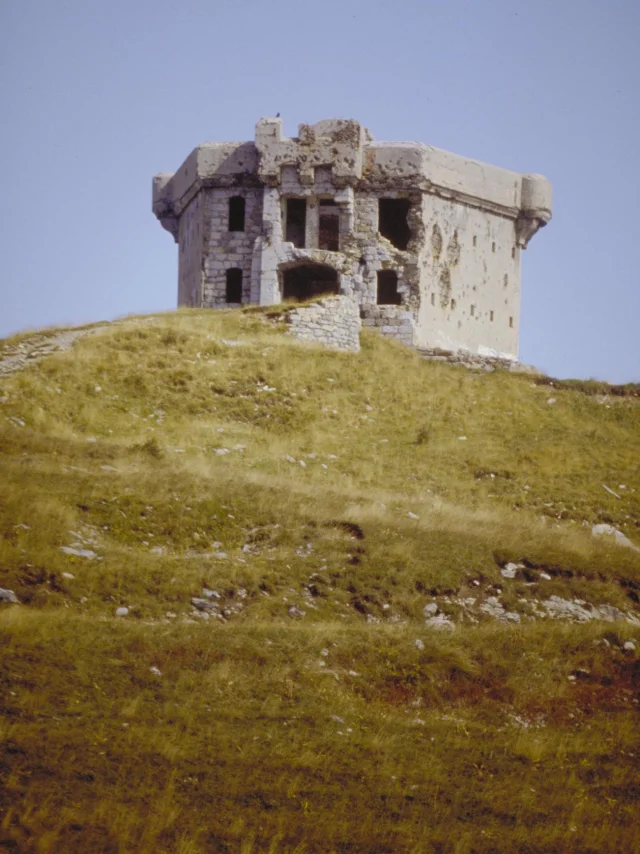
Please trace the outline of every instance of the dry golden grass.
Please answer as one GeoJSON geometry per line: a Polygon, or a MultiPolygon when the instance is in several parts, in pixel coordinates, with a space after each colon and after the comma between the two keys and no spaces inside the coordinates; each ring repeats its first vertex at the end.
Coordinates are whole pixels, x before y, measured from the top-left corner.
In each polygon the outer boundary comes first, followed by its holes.
{"type": "Polygon", "coordinates": [[[542,385],[527,376],[476,373],[422,361],[413,353],[367,334],[358,357],[294,344],[258,312],[179,312],[105,326],[67,350],[0,380],[0,586],[17,592],[21,606],[0,606],[1,665],[0,850],[35,852],[172,852],[462,854],[474,852],[616,852],[639,850],[637,770],[640,630],[628,622],[573,624],[527,619],[532,601],[554,595],[637,610],[640,554],[592,536],[589,525],[606,520],[640,542],[640,408],[634,395],[542,385]],[[437,633],[425,627],[423,605],[437,598],[445,612],[461,617],[448,597],[496,593],[523,621],[460,623],[454,633],[437,633]],[[203,589],[216,590],[223,619],[194,619],[191,602],[203,589]],[[499,569],[508,560],[525,561],[535,577],[505,583],[499,569]],[[73,545],[96,553],[93,560],[59,550],[73,545]]]}

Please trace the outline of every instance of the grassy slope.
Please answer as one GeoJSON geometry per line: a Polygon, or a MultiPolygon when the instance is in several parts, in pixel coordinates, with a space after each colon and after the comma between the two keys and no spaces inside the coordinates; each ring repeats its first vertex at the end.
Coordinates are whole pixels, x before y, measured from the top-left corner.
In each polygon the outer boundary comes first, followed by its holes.
{"type": "Polygon", "coordinates": [[[554,595],[633,610],[640,580],[640,554],[592,537],[584,522],[608,521],[640,542],[640,403],[634,398],[539,385],[530,376],[476,373],[422,361],[413,353],[368,335],[358,357],[295,345],[255,313],[182,312],[104,327],[63,353],[0,380],[0,586],[14,590],[24,605],[0,610],[3,793],[0,797],[0,848],[39,852],[450,852],[637,851],[638,655],[622,645],[640,632],[627,622],[574,625],[527,619],[532,601],[554,595]],[[425,628],[423,608],[436,597],[443,611],[459,620],[452,594],[499,597],[524,619],[516,626],[486,619],[444,635],[425,628]],[[216,591],[222,619],[195,619],[190,602],[204,587],[216,591]],[[505,583],[499,567],[511,558],[551,574],[505,583]],[[59,551],[72,545],[93,550],[101,559],[89,560],[59,551]],[[131,609],[126,619],[114,616],[119,605],[131,609]]]}

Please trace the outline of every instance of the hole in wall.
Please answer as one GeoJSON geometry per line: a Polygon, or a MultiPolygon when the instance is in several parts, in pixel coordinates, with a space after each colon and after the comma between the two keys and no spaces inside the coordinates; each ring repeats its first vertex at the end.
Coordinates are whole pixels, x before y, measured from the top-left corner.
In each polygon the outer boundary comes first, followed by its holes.
{"type": "Polygon", "coordinates": [[[475,305],[473,304],[471,304],[470,309],[470,315],[473,316],[475,315],[475,305]]]}
{"type": "Polygon", "coordinates": [[[379,210],[379,224],[378,229],[380,234],[391,242],[397,249],[406,250],[411,237],[411,232],[408,222],[408,215],[410,207],[409,199],[394,199],[382,198],[378,200],[379,210]]]}
{"type": "Polygon", "coordinates": [[[398,276],[396,271],[392,270],[381,270],[377,272],[377,305],[401,305],[401,296],[398,290],[398,276]]]}
{"type": "Polygon", "coordinates": [[[434,306],[435,306],[435,293],[431,293],[431,305],[434,306]]]}
{"type": "Polygon", "coordinates": [[[226,303],[237,304],[242,303],[242,280],[243,276],[241,268],[230,268],[226,270],[226,303]]]}
{"type": "Polygon", "coordinates": [[[494,320],[494,312],[492,309],[490,312],[490,321],[493,322],[494,320]]]}
{"type": "Polygon", "coordinates": [[[321,212],[319,216],[319,227],[318,244],[320,249],[331,251],[339,251],[339,218],[337,214],[326,215],[322,213],[322,201],[321,204],[321,212]]]}
{"type": "Polygon", "coordinates": [[[305,248],[306,216],[307,199],[293,198],[286,199],[286,211],[285,240],[292,243],[297,248],[305,248]]]}
{"type": "Polygon", "coordinates": [[[515,259],[516,253],[516,246],[512,247],[511,254],[512,259],[515,259]]]}
{"type": "Polygon", "coordinates": [[[229,199],[229,207],[228,230],[231,232],[243,232],[245,229],[245,198],[241,196],[234,196],[229,199]]]}
{"type": "Polygon", "coordinates": [[[456,306],[456,301],[455,299],[451,299],[451,310],[455,310],[456,306]]]}
{"type": "Polygon", "coordinates": [[[513,318],[511,315],[509,318],[509,327],[512,328],[513,328],[513,318]]]}
{"type": "Polygon", "coordinates": [[[308,263],[300,264],[282,271],[282,296],[284,300],[304,301],[323,294],[337,294],[339,290],[338,273],[330,267],[318,264],[308,263]]]}
{"type": "Polygon", "coordinates": [[[495,253],[496,249],[496,243],[494,242],[492,242],[492,253],[495,253]]]}
{"type": "Polygon", "coordinates": [[[508,285],[508,274],[505,273],[503,279],[503,287],[505,287],[505,289],[508,285]]]}
{"type": "Polygon", "coordinates": [[[477,236],[475,235],[473,235],[473,239],[472,242],[474,247],[478,246],[477,245],[477,236]]]}

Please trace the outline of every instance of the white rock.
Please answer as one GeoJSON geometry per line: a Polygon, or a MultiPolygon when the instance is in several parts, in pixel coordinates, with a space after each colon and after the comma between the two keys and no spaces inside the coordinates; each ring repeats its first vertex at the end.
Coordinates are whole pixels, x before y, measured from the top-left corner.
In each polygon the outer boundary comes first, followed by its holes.
{"type": "Polygon", "coordinates": [[[549,581],[550,579],[551,581],[551,576],[547,573],[545,572],[541,572],[540,575],[540,579],[549,581]]]}
{"type": "Polygon", "coordinates": [[[163,675],[162,674],[160,670],[156,666],[152,666],[149,668],[150,672],[159,677],[163,675]]]}
{"type": "Polygon", "coordinates": [[[89,549],[76,548],[70,547],[60,547],[60,551],[66,554],[74,556],[82,557],[86,558],[90,560],[97,558],[97,554],[93,551],[89,549]]]}
{"type": "Polygon", "coordinates": [[[425,625],[433,629],[440,631],[453,631],[456,625],[443,614],[438,615],[430,618],[425,621],[425,625]]]}
{"type": "Polygon", "coordinates": [[[424,642],[420,639],[416,639],[414,642],[415,647],[419,650],[423,650],[425,645],[424,646],[424,642]]]}
{"type": "Polygon", "coordinates": [[[115,616],[120,617],[124,617],[128,615],[129,613],[129,608],[127,607],[118,607],[115,612],[115,616]]]}
{"type": "Polygon", "coordinates": [[[479,610],[487,615],[495,618],[499,618],[503,616],[505,612],[504,608],[497,597],[488,597],[485,602],[480,605],[479,610]]]}
{"type": "Polygon", "coordinates": [[[19,600],[14,591],[7,589],[0,588],[0,601],[9,604],[19,604],[19,600]]]}
{"type": "Polygon", "coordinates": [[[414,520],[418,520],[419,518],[419,516],[411,511],[407,513],[408,517],[414,520]]]}
{"type": "Polygon", "coordinates": [[[75,579],[75,577],[72,573],[66,572],[62,572],[61,574],[63,578],[67,580],[71,580],[75,579]]]}
{"type": "Polygon", "coordinates": [[[501,569],[501,575],[507,579],[511,579],[515,578],[518,567],[519,566],[513,563],[508,563],[505,567],[501,569]]]}
{"type": "Polygon", "coordinates": [[[460,441],[467,441],[467,437],[463,435],[464,436],[459,436],[458,439],[460,441]]]}
{"type": "Polygon", "coordinates": [[[306,615],[305,611],[294,605],[289,608],[288,612],[291,617],[302,617],[306,615]]]}
{"type": "Polygon", "coordinates": [[[603,523],[592,526],[592,535],[597,537],[600,536],[609,536],[614,538],[615,542],[622,546],[630,548],[640,552],[640,548],[627,538],[625,534],[620,531],[610,524],[603,523]]]}
{"type": "Polygon", "coordinates": [[[626,651],[635,651],[636,649],[636,645],[634,641],[631,640],[627,641],[623,644],[623,649],[626,651]]]}
{"type": "Polygon", "coordinates": [[[436,602],[431,602],[424,606],[423,612],[424,610],[425,615],[432,616],[438,613],[438,606],[436,602]]]}
{"type": "Polygon", "coordinates": [[[97,443],[97,438],[93,437],[89,437],[84,440],[88,443],[97,443]]]}
{"type": "Polygon", "coordinates": [[[160,546],[154,546],[150,551],[151,554],[158,555],[162,555],[166,552],[165,551],[164,547],[160,546]]]}
{"type": "Polygon", "coordinates": [[[116,472],[117,470],[116,468],[110,465],[103,465],[99,467],[102,469],[100,470],[107,471],[111,471],[116,472]]]}

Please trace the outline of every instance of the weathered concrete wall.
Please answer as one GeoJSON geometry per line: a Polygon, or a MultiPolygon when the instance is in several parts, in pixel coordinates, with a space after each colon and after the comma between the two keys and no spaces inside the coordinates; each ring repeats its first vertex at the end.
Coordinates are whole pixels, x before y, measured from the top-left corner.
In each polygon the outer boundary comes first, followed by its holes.
{"type": "Polygon", "coordinates": [[[418,323],[418,345],[454,350],[464,348],[476,353],[495,351],[511,358],[517,358],[518,346],[520,299],[520,249],[516,244],[514,220],[431,195],[423,197],[423,216],[426,238],[420,254],[420,274],[422,294],[418,323]]]}
{"type": "Polygon", "coordinates": [[[310,305],[286,311],[285,319],[289,327],[290,334],[297,339],[321,344],[331,349],[358,352],[360,348],[359,336],[361,324],[358,302],[350,297],[338,295],[323,298],[310,305]]]}
{"type": "Polygon", "coordinates": [[[201,305],[203,295],[202,290],[204,247],[205,238],[204,229],[204,220],[205,200],[202,194],[198,194],[189,204],[179,219],[178,243],[179,247],[178,282],[178,305],[196,307],[201,305]]]}

